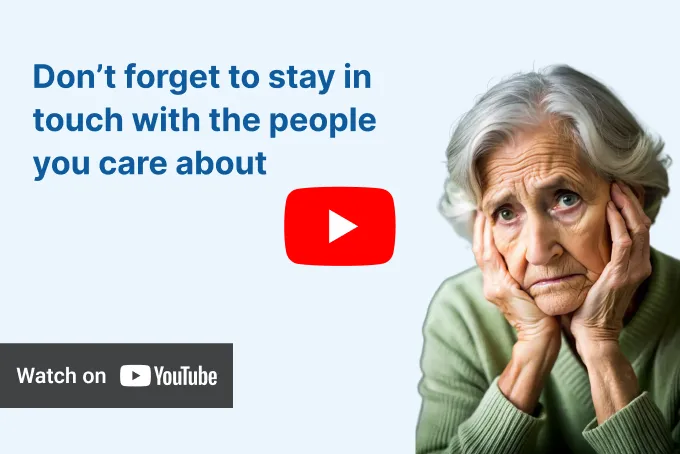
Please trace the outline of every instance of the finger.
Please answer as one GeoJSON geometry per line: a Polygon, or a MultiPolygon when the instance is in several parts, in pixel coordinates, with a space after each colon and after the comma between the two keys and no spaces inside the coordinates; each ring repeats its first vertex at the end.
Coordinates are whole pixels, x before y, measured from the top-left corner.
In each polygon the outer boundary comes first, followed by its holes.
{"type": "Polygon", "coordinates": [[[625,193],[631,201],[636,210],[639,214],[641,218],[647,217],[644,211],[644,208],[640,202],[638,197],[632,189],[630,185],[619,181],[618,183],[619,188],[625,193]]]}
{"type": "Polygon", "coordinates": [[[617,206],[621,209],[621,213],[625,221],[631,237],[633,241],[632,252],[633,257],[638,258],[645,259],[649,248],[649,226],[651,222],[645,214],[639,202],[631,190],[627,185],[621,183],[617,184],[615,182],[612,186],[612,199],[617,206]]]}
{"type": "Polygon", "coordinates": [[[477,209],[474,226],[473,241],[473,252],[478,266],[482,267],[483,240],[484,218],[483,214],[477,209]]]}
{"type": "MultiPolygon", "coordinates": [[[[644,225],[644,229],[641,234],[642,238],[647,245],[649,244],[649,230],[652,224],[651,219],[645,214],[644,208],[639,199],[630,186],[624,183],[619,182],[619,186],[628,197],[638,214],[641,224],[644,225]]],[[[642,250],[645,252],[649,253],[649,247],[644,247],[643,245],[642,250]]],[[[636,246],[634,237],[634,250],[636,246]]]]}
{"type": "Polygon", "coordinates": [[[501,254],[497,251],[493,237],[493,232],[491,224],[487,217],[485,221],[484,232],[484,242],[483,246],[484,250],[484,258],[487,264],[491,266],[493,270],[497,270],[500,266],[499,256],[501,254]]]}
{"type": "Polygon", "coordinates": [[[497,285],[494,285],[495,275],[485,259],[487,253],[484,247],[485,239],[487,234],[486,223],[486,217],[482,212],[478,210],[476,215],[475,224],[475,258],[479,267],[482,271],[484,282],[484,295],[487,300],[497,305],[499,304],[498,293],[499,290],[497,285]]]}
{"type": "Polygon", "coordinates": [[[632,236],[633,242],[631,256],[640,260],[640,266],[645,268],[645,264],[650,264],[650,237],[649,230],[652,224],[651,220],[644,211],[644,208],[640,202],[638,197],[633,191],[631,187],[625,183],[619,182],[619,186],[635,208],[641,222],[644,227],[640,227],[640,231],[634,232],[632,236]]]}
{"type": "Polygon", "coordinates": [[[623,217],[616,208],[613,202],[609,201],[607,205],[607,219],[610,229],[612,240],[612,245],[611,262],[618,270],[627,271],[631,252],[632,240],[629,234],[623,217]]]}
{"type": "Polygon", "coordinates": [[[645,214],[645,210],[637,196],[629,185],[619,182],[619,186],[628,197],[638,214],[640,222],[642,225],[639,231],[633,231],[633,248],[631,252],[631,255],[642,259],[643,263],[649,263],[650,255],[649,229],[652,225],[652,220],[645,214]]]}
{"type": "Polygon", "coordinates": [[[620,209],[626,209],[637,219],[635,220],[645,225],[649,220],[650,225],[652,225],[637,197],[629,186],[621,182],[612,183],[612,199],[620,209]]]}

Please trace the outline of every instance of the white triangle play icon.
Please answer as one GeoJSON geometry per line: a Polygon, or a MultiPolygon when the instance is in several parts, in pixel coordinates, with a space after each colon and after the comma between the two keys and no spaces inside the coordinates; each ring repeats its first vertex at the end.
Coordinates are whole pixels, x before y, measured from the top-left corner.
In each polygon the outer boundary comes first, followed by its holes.
{"type": "Polygon", "coordinates": [[[358,227],[358,226],[339,215],[331,210],[329,210],[329,244],[351,231],[358,227]]]}

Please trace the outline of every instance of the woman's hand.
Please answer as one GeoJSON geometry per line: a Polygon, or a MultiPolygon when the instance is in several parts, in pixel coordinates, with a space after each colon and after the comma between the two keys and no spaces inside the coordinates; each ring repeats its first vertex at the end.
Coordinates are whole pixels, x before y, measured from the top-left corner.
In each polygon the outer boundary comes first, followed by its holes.
{"type": "Polygon", "coordinates": [[[606,216],[611,233],[612,243],[611,258],[602,273],[588,293],[582,306],[574,312],[570,324],[570,330],[574,336],[579,354],[583,356],[582,350],[592,345],[611,342],[618,343],[618,338],[623,326],[623,319],[627,309],[640,285],[651,273],[649,230],[652,221],[645,214],[638,200],[630,188],[624,184],[613,183],[611,189],[611,200],[608,204],[606,216]]]}
{"type": "Polygon", "coordinates": [[[620,183],[613,183],[611,190],[611,199],[607,208],[607,219],[611,233],[612,243],[611,259],[587,295],[583,305],[573,313],[570,324],[570,329],[576,341],[576,349],[588,371],[592,400],[595,408],[598,424],[602,423],[629,404],[639,393],[639,385],[633,367],[621,350],[618,339],[623,326],[624,315],[639,286],[651,273],[649,233],[651,221],[644,213],[642,207],[630,188],[620,183]]]}
{"type": "Polygon", "coordinates": [[[551,341],[560,340],[560,326],[557,318],[547,315],[540,310],[533,299],[524,291],[516,280],[509,274],[504,259],[496,247],[493,237],[491,224],[487,216],[478,210],[475,221],[473,243],[473,250],[476,262],[482,271],[485,298],[497,306],[502,312],[509,323],[516,329],[518,336],[518,341],[523,342],[551,341]]]}
{"type": "Polygon", "coordinates": [[[509,274],[503,257],[496,248],[492,233],[490,221],[482,212],[476,214],[473,242],[473,250],[476,261],[482,271],[485,298],[497,306],[502,312],[507,320],[517,331],[518,340],[513,347],[511,359],[498,379],[498,386],[503,395],[518,408],[528,414],[534,413],[545,381],[549,375],[559,352],[561,337],[560,325],[556,318],[547,315],[540,310],[532,299],[509,274]]]}

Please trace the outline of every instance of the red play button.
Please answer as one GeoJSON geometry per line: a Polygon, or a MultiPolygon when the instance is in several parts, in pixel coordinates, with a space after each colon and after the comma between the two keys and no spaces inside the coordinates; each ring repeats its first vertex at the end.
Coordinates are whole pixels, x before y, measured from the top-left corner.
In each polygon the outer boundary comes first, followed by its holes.
{"type": "Polygon", "coordinates": [[[390,260],[393,254],[395,237],[395,215],[393,198],[389,192],[383,189],[358,187],[316,187],[293,190],[288,196],[285,209],[284,232],[286,252],[290,260],[297,264],[346,266],[383,264],[390,260]]]}

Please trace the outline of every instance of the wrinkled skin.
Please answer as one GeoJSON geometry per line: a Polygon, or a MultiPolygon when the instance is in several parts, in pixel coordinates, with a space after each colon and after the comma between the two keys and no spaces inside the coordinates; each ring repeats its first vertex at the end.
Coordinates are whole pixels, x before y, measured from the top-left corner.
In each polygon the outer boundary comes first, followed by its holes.
{"type": "Polygon", "coordinates": [[[495,246],[504,259],[509,274],[534,301],[537,307],[549,317],[572,313],[582,305],[589,291],[597,281],[610,260],[612,245],[610,230],[607,220],[607,205],[611,197],[611,183],[598,175],[587,163],[574,143],[547,124],[520,132],[512,143],[508,143],[484,157],[479,163],[483,194],[481,206],[492,232],[495,246]],[[556,283],[548,284],[534,284],[539,280],[561,276],[571,276],[556,283]]]}

